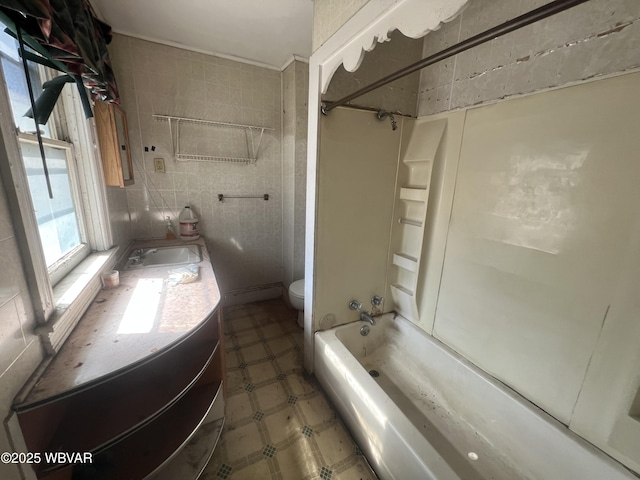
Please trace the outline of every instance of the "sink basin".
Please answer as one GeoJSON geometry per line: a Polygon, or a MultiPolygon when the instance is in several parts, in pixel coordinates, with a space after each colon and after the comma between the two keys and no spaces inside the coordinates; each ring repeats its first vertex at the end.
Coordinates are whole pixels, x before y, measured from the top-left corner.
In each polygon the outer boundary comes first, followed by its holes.
{"type": "Polygon", "coordinates": [[[129,254],[129,259],[124,270],[154,267],[197,263],[202,260],[201,250],[199,245],[185,245],[187,246],[164,247],[132,250],[129,254]]]}

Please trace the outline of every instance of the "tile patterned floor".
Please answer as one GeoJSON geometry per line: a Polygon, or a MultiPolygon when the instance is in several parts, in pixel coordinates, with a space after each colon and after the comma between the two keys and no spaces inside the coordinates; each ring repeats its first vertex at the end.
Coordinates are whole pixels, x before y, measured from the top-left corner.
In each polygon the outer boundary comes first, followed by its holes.
{"type": "Polygon", "coordinates": [[[268,479],[277,480],[376,480],[375,476],[315,379],[305,373],[302,361],[303,335],[295,320],[296,314],[278,299],[259,303],[228,308],[224,310],[228,392],[225,425],[219,445],[201,478],[205,480],[227,479],[232,480],[268,479]]]}

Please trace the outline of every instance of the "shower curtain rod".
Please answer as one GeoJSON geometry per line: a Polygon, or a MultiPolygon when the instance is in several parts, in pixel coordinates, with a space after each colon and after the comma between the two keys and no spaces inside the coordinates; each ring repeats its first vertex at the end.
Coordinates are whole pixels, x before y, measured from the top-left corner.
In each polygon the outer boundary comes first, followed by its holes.
{"type": "Polygon", "coordinates": [[[326,114],[331,110],[346,103],[351,100],[405,76],[431,65],[506,34],[544,19],[590,0],[556,0],[476,35],[401,69],[378,80],[336,101],[326,103],[321,106],[322,113],[326,114]]]}

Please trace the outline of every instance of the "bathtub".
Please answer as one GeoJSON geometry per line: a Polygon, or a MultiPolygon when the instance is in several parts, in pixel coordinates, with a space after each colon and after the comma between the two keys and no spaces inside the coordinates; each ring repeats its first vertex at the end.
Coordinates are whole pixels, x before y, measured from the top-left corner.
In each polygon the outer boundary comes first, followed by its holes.
{"type": "Polygon", "coordinates": [[[401,316],[386,314],[376,318],[376,325],[356,322],[315,333],[314,373],[332,400],[372,467],[382,480],[525,479],[547,480],[638,479],[627,470],[516,393],[479,369],[401,316]],[[370,328],[367,336],[360,335],[360,329],[366,325],[370,328]]]}

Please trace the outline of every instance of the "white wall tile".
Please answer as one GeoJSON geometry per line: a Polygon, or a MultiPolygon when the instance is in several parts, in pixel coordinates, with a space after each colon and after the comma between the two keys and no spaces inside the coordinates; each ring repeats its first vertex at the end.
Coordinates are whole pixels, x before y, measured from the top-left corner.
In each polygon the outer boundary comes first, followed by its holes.
{"type": "Polygon", "coordinates": [[[11,219],[9,212],[8,204],[4,194],[4,190],[0,188],[0,241],[4,240],[14,235],[11,219]]]}
{"type": "Polygon", "coordinates": [[[313,39],[312,45],[314,52],[318,48],[328,39],[362,7],[370,0],[314,0],[313,39]]]}
{"type": "Polygon", "coordinates": [[[0,322],[0,373],[5,372],[14,361],[26,347],[26,341],[22,329],[15,302],[12,300],[0,307],[0,318],[2,318],[2,322],[0,322]]]}
{"type": "MultiPolygon", "coordinates": [[[[634,68],[640,67],[640,50],[637,45],[640,34],[640,4],[635,0],[608,0],[601,2],[588,2],[564,12],[457,55],[455,59],[455,72],[442,62],[421,71],[418,117],[545,89],[634,68]],[[452,93],[449,102],[442,100],[445,85],[452,93]]],[[[423,56],[436,52],[461,40],[546,3],[542,0],[501,1],[485,0],[471,0],[467,9],[455,20],[424,37],[423,56]]]]}
{"type": "Polygon", "coordinates": [[[0,305],[2,305],[17,295],[22,291],[26,291],[26,281],[24,275],[20,253],[15,237],[10,237],[0,242],[0,272],[4,272],[0,276],[0,305]]]}
{"type": "MultiPolygon", "coordinates": [[[[9,414],[14,397],[27,379],[42,360],[43,354],[39,339],[34,335],[35,317],[29,295],[11,218],[7,206],[4,187],[0,182],[0,269],[3,273],[0,279],[0,414],[3,419],[9,414]]],[[[0,464],[0,478],[19,478],[19,474],[13,465],[0,464]]],[[[11,451],[11,447],[5,430],[0,431],[0,451],[11,451]]]]}
{"type": "MultiPolygon", "coordinates": [[[[128,188],[125,197],[130,210],[132,236],[164,235],[163,215],[170,214],[174,222],[184,204],[190,204],[201,216],[201,231],[222,253],[217,256],[214,247],[214,262],[219,276],[228,278],[225,288],[239,288],[257,285],[257,280],[281,281],[280,277],[273,279],[274,272],[282,274],[283,226],[283,175],[293,178],[300,166],[300,149],[306,150],[306,123],[291,123],[294,129],[305,129],[282,145],[281,118],[282,105],[280,72],[201,54],[196,54],[116,34],[113,56],[116,72],[129,72],[123,104],[130,120],[129,127],[137,180],[135,186],[128,188]],[[171,145],[167,124],[152,119],[151,114],[167,114],[235,123],[260,124],[275,129],[264,134],[257,163],[249,166],[217,163],[177,162],[171,158],[171,145]],[[229,195],[270,193],[269,203],[258,199],[229,199],[221,206],[217,199],[218,192],[229,195]],[[164,157],[167,174],[156,174],[153,170],[153,157],[164,157]],[[282,161],[283,146],[292,160],[283,171],[282,161]],[[156,146],[156,152],[143,153],[144,147],[156,146]],[[237,245],[253,245],[249,253],[237,245]],[[235,268],[239,263],[246,266],[241,269],[235,268]]],[[[187,125],[181,132],[184,148],[198,154],[211,154],[213,149],[230,156],[244,156],[246,143],[241,131],[226,131],[187,125]]],[[[305,65],[294,72],[301,71],[305,80],[303,87],[292,85],[291,96],[306,96],[308,74],[305,65]]],[[[290,203],[295,197],[293,190],[286,197],[290,203]]],[[[293,245],[294,239],[289,239],[287,245],[293,245]]]]}

